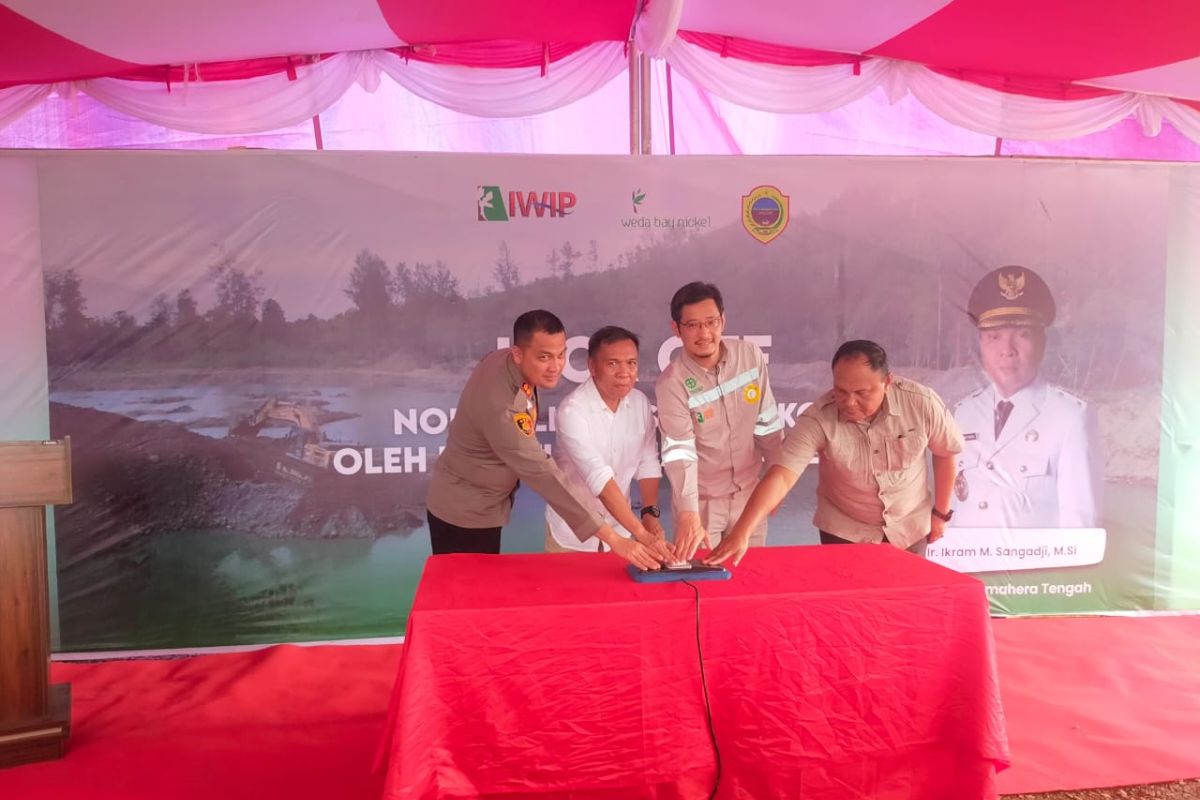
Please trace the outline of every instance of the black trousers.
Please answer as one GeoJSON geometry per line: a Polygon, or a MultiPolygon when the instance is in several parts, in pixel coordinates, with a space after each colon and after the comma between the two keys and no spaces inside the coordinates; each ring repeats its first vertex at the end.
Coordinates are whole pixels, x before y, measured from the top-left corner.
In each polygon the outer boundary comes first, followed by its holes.
{"type": "Polygon", "coordinates": [[[457,553],[476,553],[499,554],[501,542],[501,527],[485,528],[465,528],[451,524],[440,519],[427,510],[427,518],[429,526],[432,553],[435,555],[457,553]]]}
{"type": "MultiPolygon", "coordinates": [[[[821,544],[853,544],[853,542],[829,533],[820,529],[819,533],[821,544]]],[[[908,551],[918,555],[924,557],[927,545],[927,537],[924,537],[908,548],[908,551]]]]}

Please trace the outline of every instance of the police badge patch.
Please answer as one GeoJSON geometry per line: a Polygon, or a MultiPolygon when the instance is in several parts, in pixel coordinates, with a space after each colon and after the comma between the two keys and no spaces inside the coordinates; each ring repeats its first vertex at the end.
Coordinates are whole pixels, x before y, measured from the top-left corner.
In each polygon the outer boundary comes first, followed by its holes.
{"type": "Polygon", "coordinates": [[[522,412],[513,414],[513,421],[519,431],[527,437],[533,437],[534,425],[532,417],[527,413],[522,412]]]}
{"type": "Polygon", "coordinates": [[[955,494],[959,501],[964,501],[967,499],[969,492],[969,487],[963,473],[959,472],[955,480],[954,486],[955,494]]]}

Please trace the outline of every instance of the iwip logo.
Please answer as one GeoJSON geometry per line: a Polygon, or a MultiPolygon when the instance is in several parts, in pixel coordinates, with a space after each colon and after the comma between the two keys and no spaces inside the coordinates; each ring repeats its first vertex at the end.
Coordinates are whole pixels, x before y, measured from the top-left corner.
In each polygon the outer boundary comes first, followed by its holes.
{"type": "Polygon", "coordinates": [[[517,217],[563,217],[571,213],[577,201],[574,192],[563,192],[545,191],[541,192],[503,191],[497,185],[479,185],[478,190],[478,221],[505,222],[517,217]]]}

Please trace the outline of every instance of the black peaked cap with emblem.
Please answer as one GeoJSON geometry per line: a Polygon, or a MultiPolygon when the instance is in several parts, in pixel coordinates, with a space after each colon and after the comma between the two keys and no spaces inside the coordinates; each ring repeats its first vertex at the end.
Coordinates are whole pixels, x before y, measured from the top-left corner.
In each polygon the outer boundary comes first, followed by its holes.
{"type": "Polygon", "coordinates": [[[1008,325],[1032,327],[1047,327],[1053,323],[1056,312],[1056,306],[1049,288],[1043,279],[1030,269],[1016,264],[998,268],[986,274],[975,286],[970,296],[967,311],[972,322],[981,330],[1008,325]]]}

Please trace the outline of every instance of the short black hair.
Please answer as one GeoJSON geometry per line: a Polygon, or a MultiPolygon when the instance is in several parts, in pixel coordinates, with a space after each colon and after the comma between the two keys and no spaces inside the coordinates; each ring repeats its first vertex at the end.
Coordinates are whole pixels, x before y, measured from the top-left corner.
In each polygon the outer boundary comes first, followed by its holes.
{"type": "Polygon", "coordinates": [[[541,309],[536,309],[522,313],[513,323],[513,346],[523,347],[529,344],[534,334],[540,332],[550,334],[565,333],[565,328],[562,322],[554,313],[541,309]]]}
{"type": "Polygon", "coordinates": [[[723,299],[720,290],[714,284],[697,281],[687,284],[679,289],[673,296],[670,303],[670,311],[672,319],[677,323],[681,322],[682,307],[712,299],[715,303],[719,313],[724,314],[723,299]]]}
{"type": "Polygon", "coordinates": [[[636,348],[640,347],[640,341],[638,336],[627,329],[617,326],[606,326],[599,329],[589,337],[588,346],[588,357],[592,358],[597,354],[601,346],[624,341],[632,341],[636,348]]]}
{"type": "Polygon", "coordinates": [[[880,344],[867,340],[851,340],[840,345],[833,357],[831,365],[835,367],[838,362],[845,359],[857,357],[862,357],[873,370],[887,376],[890,372],[886,352],[880,344]]]}

